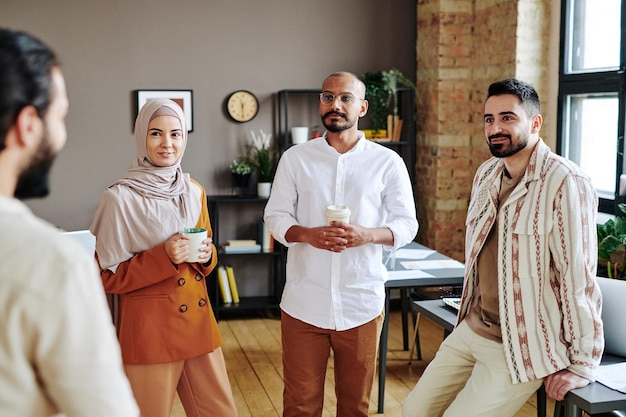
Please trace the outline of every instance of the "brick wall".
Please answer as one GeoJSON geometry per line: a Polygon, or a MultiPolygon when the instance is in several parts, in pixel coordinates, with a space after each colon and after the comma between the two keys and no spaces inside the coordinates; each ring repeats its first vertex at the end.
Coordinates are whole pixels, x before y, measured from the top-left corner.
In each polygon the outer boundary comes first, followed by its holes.
{"type": "Polygon", "coordinates": [[[486,90],[491,82],[515,76],[534,85],[541,97],[546,96],[543,79],[546,69],[550,0],[417,0],[417,142],[416,199],[420,228],[417,241],[464,262],[464,244],[465,220],[473,176],[479,164],[490,156],[483,134],[483,107],[486,90]]]}

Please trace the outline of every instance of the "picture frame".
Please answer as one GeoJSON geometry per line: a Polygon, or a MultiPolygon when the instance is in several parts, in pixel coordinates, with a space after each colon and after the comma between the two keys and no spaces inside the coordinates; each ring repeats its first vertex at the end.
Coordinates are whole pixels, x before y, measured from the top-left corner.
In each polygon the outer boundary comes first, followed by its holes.
{"type": "Polygon", "coordinates": [[[142,106],[152,99],[165,98],[172,100],[181,106],[185,115],[188,132],[193,132],[193,90],[166,90],[168,89],[161,90],[152,89],[148,90],[135,90],[135,116],[134,121],[138,113],[142,106]]]}

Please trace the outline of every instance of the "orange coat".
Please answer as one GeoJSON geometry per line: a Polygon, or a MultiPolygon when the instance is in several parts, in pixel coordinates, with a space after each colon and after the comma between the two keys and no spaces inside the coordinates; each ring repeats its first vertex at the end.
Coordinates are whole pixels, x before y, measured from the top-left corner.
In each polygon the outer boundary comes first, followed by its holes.
{"type": "MultiPolygon", "coordinates": [[[[166,253],[164,242],[152,248],[137,254],[130,259],[119,264],[115,274],[107,269],[101,271],[101,277],[106,293],[119,294],[119,315],[118,336],[121,347],[123,362],[127,364],[149,364],[171,362],[187,359],[211,352],[222,344],[222,339],[210,304],[205,277],[213,270],[217,263],[217,252],[214,245],[210,264],[191,263],[173,264],[166,253]]],[[[207,229],[209,238],[213,236],[206,201],[206,195],[203,189],[202,196],[202,211],[196,227],[207,229]]]]}

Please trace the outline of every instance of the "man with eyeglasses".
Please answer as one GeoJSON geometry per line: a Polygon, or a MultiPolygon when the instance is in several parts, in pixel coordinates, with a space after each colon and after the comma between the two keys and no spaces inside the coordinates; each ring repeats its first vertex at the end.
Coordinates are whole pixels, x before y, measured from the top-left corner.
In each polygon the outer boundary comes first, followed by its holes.
{"type": "Polygon", "coordinates": [[[325,373],[331,349],[334,355],[335,387],[337,398],[337,416],[367,416],[371,391],[375,374],[378,341],[382,325],[385,296],[384,283],[388,274],[382,262],[382,248],[393,250],[408,243],[415,237],[418,227],[411,184],[405,164],[396,152],[367,140],[358,129],[358,121],[368,110],[364,84],[354,74],[338,71],[325,79],[320,96],[320,115],[326,131],[322,137],[289,148],[283,155],[278,166],[270,198],[265,209],[265,220],[273,236],[288,248],[287,277],[281,303],[281,324],[283,355],[284,397],[284,417],[322,415],[325,373]],[[326,224],[325,208],[330,205],[346,205],[351,211],[349,223],[336,221],[326,224]]]}

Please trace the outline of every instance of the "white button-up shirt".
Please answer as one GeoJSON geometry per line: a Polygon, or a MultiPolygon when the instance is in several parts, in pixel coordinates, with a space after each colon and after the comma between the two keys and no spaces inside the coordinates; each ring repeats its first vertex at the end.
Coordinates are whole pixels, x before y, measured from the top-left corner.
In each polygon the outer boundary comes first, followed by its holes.
{"type": "Polygon", "coordinates": [[[318,249],[306,243],[293,243],[285,241],[285,234],[292,226],[315,227],[326,225],[324,213],[326,206],[334,204],[347,205],[351,211],[350,222],[369,228],[388,227],[394,236],[394,250],[412,241],[418,230],[412,187],[405,164],[397,153],[383,146],[369,141],[359,131],[359,142],[349,151],[341,155],[322,137],[289,148],[280,159],[264,218],[274,238],[288,247],[286,282],[280,306],[283,311],[295,318],[321,328],[345,330],[364,324],[381,314],[385,298],[384,284],[387,278],[387,272],[382,262],[382,244],[369,244],[347,249],[341,253],[318,249]]]}

